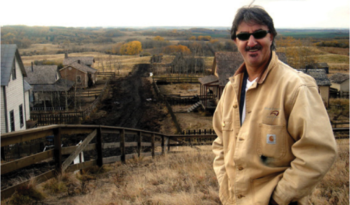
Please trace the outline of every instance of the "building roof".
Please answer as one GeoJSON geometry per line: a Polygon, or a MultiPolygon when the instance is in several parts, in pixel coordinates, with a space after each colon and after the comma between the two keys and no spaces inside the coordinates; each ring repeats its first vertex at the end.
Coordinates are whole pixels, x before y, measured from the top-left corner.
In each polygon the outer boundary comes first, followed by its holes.
{"type": "Polygon", "coordinates": [[[333,75],[329,78],[332,83],[335,83],[340,84],[347,80],[349,80],[349,74],[339,73],[337,73],[333,75]]]}
{"type": "Polygon", "coordinates": [[[13,44],[1,44],[1,86],[7,86],[10,80],[11,73],[13,64],[15,57],[17,57],[17,61],[20,67],[23,76],[27,76],[24,68],[23,63],[19,54],[17,47],[17,45],[13,44]]]}
{"type": "Polygon", "coordinates": [[[97,70],[88,66],[83,64],[79,64],[78,62],[73,62],[72,64],[68,65],[67,65],[61,69],[59,70],[67,69],[65,68],[71,67],[75,68],[85,73],[93,73],[97,72],[97,70]]]}
{"type": "Polygon", "coordinates": [[[326,70],[324,69],[298,69],[298,70],[303,72],[311,76],[315,79],[318,86],[330,86],[331,84],[331,83],[326,74],[326,70]]]}
{"type": "MultiPolygon", "coordinates": [[[[239,52],[216,52],[212,69],[213,69],[214,75],[216,75],[219,79],[219,85],[223,87],[224,86],[226,85],[229,80],[229,77],[233,76],[236,71],[241,65],[244,61],[243,57],[242,56],[239,52]],[[216,66],[216,71],[215,69],[216,66]]],[[[287,59],[285,53],[281,52],[276,53],[278,57],[282,62],[287,63],[287,59]]]]}
{"type": "Polygon", "coordinates": [[[200,83],[204,85],[207,84],[211,83],[216,82],[218,81],[218,77],[214,75],[208,75],[210,76],[205,76],[201,78],[198,79],[200,83]]]}
{"type": "Polygon", "coordinates": [[[54,84],[58,78],[59,73],[58,73],[57,69],[57,65],[34,65],[33,67],[31,66],[25,67],[26,73],[27,71],[27,77],[24,79],[27,80],[29,84],[33,85],[38,84],[54,84]]]}
{"type": "Polygon", "coordinates": [[[79,60],[81,64],[87,65],[90,66],[95,62],[94,57],[88,56],[84,57],[69,57],[64,59],[63,64],[64,65],[69,65],[75,62],[79,62],[77,61],[79,60]]]}
{"type": "Polygon", "coordinates": [[[33,85],[33,92],[46,92],[63,91],[67,91],[71,89],[74,85],[75,83],[76,82],[65,79],[63,79],[61,78],[53,84],[47,85],[48,84],[42,85],[33,85]]]}
{"type": "Polygon", "coordinates": [[[32,87],[25,79],[24,82],[24,90],[27,91],[31,89],[32,89],[32,87]]]}
{"type": "Polygon", "coordinates": [[[214,75],[218,77],[220,86],[225,86],[229,80],[229,77],[233,76],[236,71],[239,67],[244,61],[240,53],[238,52],[216,52],[215,55],[213,67],[214,75]]]}

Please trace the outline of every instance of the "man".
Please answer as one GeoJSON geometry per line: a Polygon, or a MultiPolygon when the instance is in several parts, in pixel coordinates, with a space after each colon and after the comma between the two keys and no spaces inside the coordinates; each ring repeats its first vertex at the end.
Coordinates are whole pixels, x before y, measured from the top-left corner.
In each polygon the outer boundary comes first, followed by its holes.
{"type": "Polygon", "coordinates": [[[264,205],[271,204],[287,205],[292,204],[307,204],[307,197],[320,179],[326,174],[336,158],[336,145],[329,119],[317,87],[315,80],[311,77],[290,67],[279,60],[274,50],[274,39],[277,34],[272,19],[266,11],[258,6],[239,8],[234,20],[231,31],[231,36],[243,58],[244,62],[229,81],[224,90],[213,117],[213,126],[218,137],[213,143],[213,151],[216,156],[213,164],[220,188],[219,195],[223,204],[249,205],[254,204],[264,205]]]}

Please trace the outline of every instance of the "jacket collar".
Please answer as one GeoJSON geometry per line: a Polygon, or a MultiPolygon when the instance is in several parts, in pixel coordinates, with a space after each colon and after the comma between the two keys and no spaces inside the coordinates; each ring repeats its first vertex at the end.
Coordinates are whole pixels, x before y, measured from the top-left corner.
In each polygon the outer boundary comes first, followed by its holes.
{"type": "MultiPolygon", "coordinates": [[[[276,66],[278,61],[278,57],[275,52],[276,51],[272,51],[272,53],[270,61],[268,65],[262,73],[257,80],[257,83],[260,84],[264,83],[264,80],[265,82],[267,76],[272,69],[276,66]]],[[[228,79],[233,83],[235,77],[241,74],[243,74],[246,69],[245,63],[243,63],[237,70],[233,76],[228,79]]]]}

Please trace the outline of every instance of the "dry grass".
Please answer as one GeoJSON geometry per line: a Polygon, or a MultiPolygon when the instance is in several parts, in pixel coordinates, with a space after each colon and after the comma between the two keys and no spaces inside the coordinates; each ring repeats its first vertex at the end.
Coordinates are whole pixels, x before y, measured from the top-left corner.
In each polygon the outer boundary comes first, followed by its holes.
{"type": "MultiPolygon", "coordinates": [[[[82,175],[79,174],[75,175],[71,173],[65,175],[57,181],[65,184],[68,189],[64,192],[50,192],[50,190],[45,188],[52,182],[48,181],[41,185],[39,185],[48,196],[44,199],[39,197],[43,204],[69,204],[88,205],[93,204],[116,205],[151,205],[156,204],[185,205],[195,205],[199,204],[210,205],[221,204],[218,195],[218,187],[217,180],[212,167],[212,162],[214,157],[211,151],[211,146],[201,146],[199,150],[188,147],[175,147],[171,149],[174,151],[180,151],[180,153],[174,154],[167,154],[153,159],[149,157],[138,159],[131,159],[125,164],[117,163],[103,166],[103,168],[93,167],[84,171],[82,175]]],[[[331,169],[315,188],[310,199],[310,204],[317,205],[337,205],[348,204],[349,200],[349,139],[337,140],[339,154],[337,160],[331,169]]],[[[32,198],[26,198],[28,192],[20,193],[12,204],[30,204],[36,201],[32,198]]]]}
{"type": "Polygon", "coordinates": [[[330,170],[326,175],[322,181],[318,184],[311,197],[312,204],[317,205],[342,205],[349,204],[349,139],[345,139],[343,140],[337,140],[338,144],[338,153],[339,151],[338,157],[335,163],[330,170]]]}
{"type": "Polygon", "coordinates": [[[60,197],[54,196],[44,200],[45,203],[68,204],[136,204],[184,204],[188,205],[203,204],[219,204],[217,181],[212,168],[213,155],[210,151],[210,146],[206,147],[200,147],[204,150],[200,151],[189,148],[178,148],[179,151],[188,151],[181,154],[169,154],[162,157],[158,157],[154,160],[148,157],[141,160],[130,160],[125,164],[118,163],[110,165],[105,165],[109,171],[104,173],[93,175],[95,177],[85,182],[86,191],[67,197],[60,195],[60,197]]]}
{"type": "Polygon", "coordinates": [[[36,183],[34,180],[30,180],[30,182],[26,185],[19,187],[9,200],[8,199],[7,204],[13,205],[24,204],[32,204],[36,202],[37,201],[43,200],[45,198],[45,194],[39,189],[38,188],[36,183]]]}

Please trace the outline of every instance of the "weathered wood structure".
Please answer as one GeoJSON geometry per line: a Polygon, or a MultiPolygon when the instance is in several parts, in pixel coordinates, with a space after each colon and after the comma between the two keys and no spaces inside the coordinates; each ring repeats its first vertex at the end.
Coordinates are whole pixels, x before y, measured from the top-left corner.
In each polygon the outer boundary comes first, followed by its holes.
{"type": "Polygon", "coordinates": [[[326,70],[324,69],[297,69],[313,77],[316,81],[318,88],[319,92],[326,107],[330,106],[329,105],[330,87],[331,83],[326,74],[326,70]]]}
{"type": "Polygon", "coordinates": [[[15,44],[1,44],[1,88],[0,92],[1,110],[1,133],[5,133],[14,131],[23,130],[27,129],[27,122],[30,118],[29,99],[31,87],[24,79],[27,75],[17,47],[15,44]]]}
{"type": "MultiPolygon", "coordinates": [[[[84,169],[96,165],[101,166],[104,164],[113,163],[119,161],[124,163],[128,159],[144,156],[164,155],[167,147],[169,152],[171,146],[195,145],[210,144],[216,137],[216,135],[208,135],[204,134],[198,135],[169,135],[141,130],[107,126],[93,125],[53,125],[5,134],[1,135],[1,147],[7,146],[18,143],[23,143],[53,135],[54,137],[54,149],[23,157],[13,161],[6,162],[1,164],[1,175],[3,175],[42,161],[52,159],[55,161],[55,168],[33,178],[38,184],[65,172],[71,172],[77,170],[84,169]],[[74,136],[78,134],[83,134],[86,136],[83,142],[78,146],[61,147],[63,135],[70,135],[74,136]],[[78,164],[71,165],[71,163],[78,154],[82,152],[90,151],[94,149],[97,153],[95,158],[78,164]],[[105,149],[118,149],[121,155],[115,156],[103,157],[103,153],[105,149]],[[104,136],[111,135],[119,139],[119,142],[104,142],[104,136]],[[126,142],[126,135],[134,135],[135,142],[126,142]],[[126,150],[127,147],[133,147],[135,151],[129,154],[126,150]],[[146,147],[151,147],[151,152],[143,152],[146,147]],[[64,161],[63,155],[69,155],[64,161]],[[159,151],[155,148],[161,147],[159,151]]],[[[29,180],[0,191],[2,200],[10,197],[16,190],[16,189],[29,183],[29,180]]]]}

